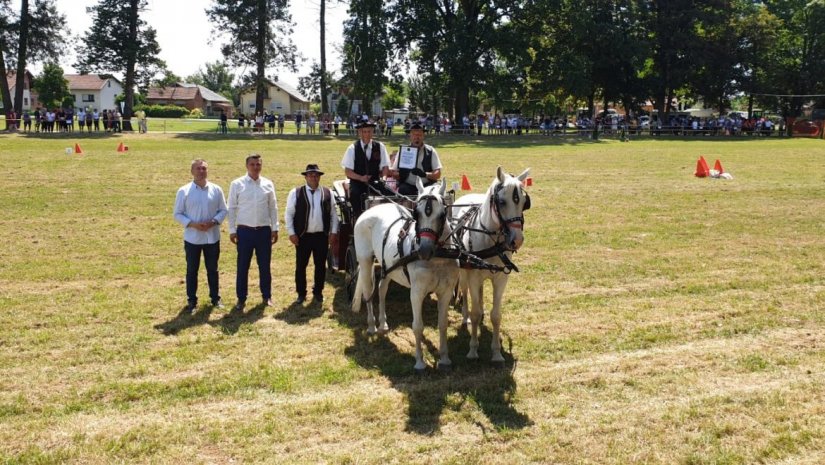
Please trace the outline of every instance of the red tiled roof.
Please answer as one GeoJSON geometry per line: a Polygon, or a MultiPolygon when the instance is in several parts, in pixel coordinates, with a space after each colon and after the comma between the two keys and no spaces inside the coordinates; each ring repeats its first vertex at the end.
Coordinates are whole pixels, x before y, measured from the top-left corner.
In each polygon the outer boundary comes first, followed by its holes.
{"type": "MultiPolygon", "coordinates": [[[[10,90],[14,88],[16,84],[16,71],[8,71],[6,75],[6,79],[8,84],[8,87],[10,90]]],[[[24,73],[27,74],[30,80],[34,77],[27,71],[24,73]]],[[[29,88],[24,85],[24,89],[25,89],[29,88]]]]}
{"type": "Polygon", "coordinates": [[[64,78],[68,81],[68,86],[69,90],[99,90],[105,85],[106,79],[112,79],[118,82],[117,80],[107,75],[89,74],[64,74],[64,78]]]}
{"type": "Polygon", "coordinates": [[[199,87],[167,87],[163,88],[159,87],[153,87],[148,89],[147,95],[146,99],[175,100],[194,100],[199,91],[199,87]]]}

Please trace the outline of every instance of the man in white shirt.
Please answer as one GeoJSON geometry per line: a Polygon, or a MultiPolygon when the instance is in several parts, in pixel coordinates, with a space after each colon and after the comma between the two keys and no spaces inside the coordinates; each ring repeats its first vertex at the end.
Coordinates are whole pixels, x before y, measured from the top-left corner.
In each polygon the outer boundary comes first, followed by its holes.
{"type": "Polygon", "coordinates": [[[331,193],[328,188],[319,186],[321,177],[324,173],[319,169],[317,164],[308,164],[305,171],[301,173],[305,178],[305,185],[294,188],[288,194],[285,216],[285,223],[290,241],[296,248],[296,259],[295,280],[297,295],[296,304],[300,305],[305,301],[307,293],[306,269],[312,254],[314,267],[313,301],[323,303],[323,290],[325,281],[326,263],[329,247],[337,240],[338,218],[331,193]]]}
{"type": "Polygon", "coordinates": [[[253,154],[246,158],[247,175],[236,179],[230,184],[228,210],[230,241],[237,246],[237,264],[236,291],[238,302],[233,311],[242,311],[246,302],[248,286],[248,273],[253,254],[256,256],[259,273],[260,288],[265,306],[273,306],[271,290],[271,277],[270,266],[272,247],[277,241],[279,226],[277,201],[275,187],[272,181],[260,175],[262,168],[261,155],[253,154]]]}
{"type": "Polygon", "coordinates": [[[424,130],[420,123],[416,122],[411,126],[409,134],[410,140],[410,146],[417,149],[414,166],[401,166],[401,154],[396,156],[394,164],[391,169],[393,175],[398,177],[399,180],[398,193],[403,195],[412,196],[416,196],[418,193],[416,181],[420,178],[424,186],[428,186],[434,183],[440,179],[442,166],[436,150],[431,146],[424,143],[424,130]]]}
{"type": "Polygon", "coordinates": [[[220,224],[228,213],[223,191],[220,187],[208,181],[208,163],[202,159],[196,159],[191,163],[192,182],[181,187],[177,192],[174,208],[174,217],[184,228],[184,245],[187,267],[186,276],[187,310],[191,312],[197,307],[198,274],[201,254],[203,255],[207,274],[211,303],[214,307],[223,308],[219,291],[219,281],[218,264],[220,253],[220,224]]]}
{"type": "Polygon", "coordinates": [[[349,146],[345,152],[341,164],[346,176],[350,181],[349,195],[353,213],[352,223],[353,225],[363,210],[363,196],[371,194],[370,186],[388,195],[393,195],[394,193],[385,188],[380,178],[389,176],[389,158],[384,144],[372,139],[376,125],[371,122],[362,122],[357,127],[360,139],[349,146]]]}

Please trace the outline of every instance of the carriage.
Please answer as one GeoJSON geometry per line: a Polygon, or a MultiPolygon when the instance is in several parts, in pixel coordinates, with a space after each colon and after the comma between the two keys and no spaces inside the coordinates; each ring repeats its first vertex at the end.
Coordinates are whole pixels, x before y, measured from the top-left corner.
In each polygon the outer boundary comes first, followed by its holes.
{"type": "MultiPolygon", "coordinates": [[[[338,212],[339,221],[338,238],[337,243],[331,245],[328,257],[328,268],[332,271],[345,271],[345,284],[348,300],[352,300],[355,289],[355,282],[358,272],[358,263],[356,258],[353,234],[354,223],[353,212],[349,197],[348,180],[335,180],[333,184],[332,193],[338,212]]],[[[415,200],[401,194],[389,195],[374,189],[373,194],[363,197],[364,211],[377,205],[387,203],[394,203],[402,206],[411,212],[415,204],[415,200]]],[[[454,191],[449,191],[450,205],[454,196],[454,191]]]]}

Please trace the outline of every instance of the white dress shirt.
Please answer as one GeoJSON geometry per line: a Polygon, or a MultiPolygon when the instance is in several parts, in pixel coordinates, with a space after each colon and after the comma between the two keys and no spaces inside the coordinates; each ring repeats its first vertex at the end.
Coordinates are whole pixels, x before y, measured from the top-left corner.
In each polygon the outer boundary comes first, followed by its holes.
{"type": "Polygon", "coordinates": [[[269,226],[274,231],[279,231],[278,208],[275,187],[272,181],[260,175],[258,180],[253,180],[248,174],[233,181],[230,185],[228,204],[229,232],[235,235],[238,225],[253,227],[269,226]]]}
{"type": "Polygon", "coordinates": [[[214,244],[220,240],[220,224],[227,215],[227,210],[223,190],[217,185],[209,182],[202,188],[195,183],[191,182],[180,188],[177,192],[174,208],[174,217],[184,228],[184,240],[189,243],[197,245],[214,244]],[[191,223],[209,222],[213,221],[217,223],[207,231],[202,231],[187,226],[191,223]]]}
{"type": "MultiPolygon", "coordinates": [[[[432,153],[431,161],[432,163],[432,168],[431,172],[443,168],[436,150],[431,145],[424,144],[423,149],[429,149],[432,153]]],[[[419,149],[417,153],[416,168],[423,169],[424,150],[419,149]]],[[[405,182],[414,186],[416,185],[416,180],[419,176],[410,173],[405,182]]],[[[391,169],[397,170],[400,156],[397,156],[392,165],[391,169]]],[[[422,177],[422,183],[430,182],[426,177],[422,177]]]]}
{"type": "MultiPolygon", "coordinates": [[[[322,196],[321,185],[313,193],[307,184],[301,189],[305,189],[307,197],[310,202],[310,209],[306,232],[309,233],[323,232],[323,218],[321,204],[321,198],[322,196]]],[[[285,214],[285,222],[288,234],[290,236],[296,234],[294,227],[294,217],[296,208],[297,196],[297,188],[293,188],[288,194],[287,203],[285,214]]],[[[334,202],[333,196],[331,194],[329,200],[331,210],[330,229],[330,234],[337,234],[338,230],[338,217],[334,202]]]]}
{"type": "Polygon", "coordinates": [[[341,165],[342,168],[354,170],[355,162],[355,144],[361,144],[367,157],[371,154],[372,144],[379,144],[380,148],[381,158],[379,170],[383,170],[384,167],[388,167],[390,164],[389,157],[386,148],[383,143],[373,140],[368,144],[363,144],[363,142],[359,140],[351,144],[347,149],[342,160],[341,165]]]}

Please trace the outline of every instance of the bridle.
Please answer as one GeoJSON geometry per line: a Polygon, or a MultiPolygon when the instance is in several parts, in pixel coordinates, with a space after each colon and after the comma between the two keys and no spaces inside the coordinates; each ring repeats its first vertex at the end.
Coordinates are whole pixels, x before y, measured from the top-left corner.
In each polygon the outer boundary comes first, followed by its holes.
{"type": "Polygon", "coordinates": [[[504,188],[504,183],[500,182],[495,188],[490,198],[491,207],[500,222],[502,231],[507,228],[523,229],[524,221],[523,212],[530,209],[530,196],[519,188],[513,190],[512,200],[515,205],[518,205],[520,201],[520,192],[522,192],[525,198],[521,215],[508,218],[504,218],[499,207],[499,205],[505,201],[499,198],[499,194],[504,188]]]}
{"type": "Polygon", "coordinates": [[[420,243],[421,238],[427,238],[433,241],[437,242],[443,230],[445,217],[447,212],[447,208],[443,198],[430,194],[419,197],[416,202],[416,207],[413,212],[413,217],[415,222],[416,242],[420,243]],[[419,213],[418,209],[419,205],[422,201],[426,201],[426,204],[424,208],[424,214],[428,217],[432,214],[433,208],[433,202],[440,202],[443,208],[441,213],[436,221],[441,227],[441,231],[437,231],[431,228],[422,227],[419,221],[419,213]]]}

